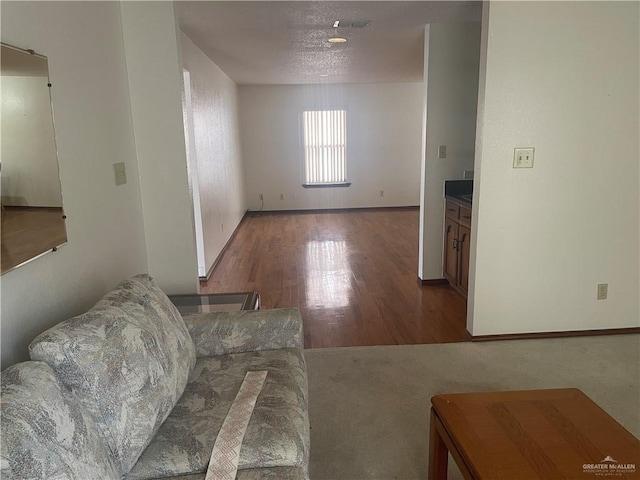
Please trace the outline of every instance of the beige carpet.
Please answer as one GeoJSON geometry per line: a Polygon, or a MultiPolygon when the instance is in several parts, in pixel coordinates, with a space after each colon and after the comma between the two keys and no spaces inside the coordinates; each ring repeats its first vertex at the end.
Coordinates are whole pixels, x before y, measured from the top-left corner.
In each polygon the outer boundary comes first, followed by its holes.
{"type": "MultiPolygon", "coordinates": [[[[426,479],[428,464],[428,436],[430,397],[437,393],[453,392],[578,387],[636,436],[640,436],[640,335],[616,335],[545,340],[528,340],[430,345],[362,347],[305,350],[309,373],[311,441],[310,475],[312,480],[426,479]]],[[[450,460],[450,478],[460,478],[459,472],[453,468],[450,460]]]]}

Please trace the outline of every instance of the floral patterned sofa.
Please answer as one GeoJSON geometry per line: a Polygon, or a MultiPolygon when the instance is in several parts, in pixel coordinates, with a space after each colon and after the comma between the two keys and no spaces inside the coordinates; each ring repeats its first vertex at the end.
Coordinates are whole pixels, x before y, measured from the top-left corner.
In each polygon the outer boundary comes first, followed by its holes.
{"type": "Polygon", "coordinates": [[[119,285],[86,313],[62,322],[36,337],[29,348],[32,361],[16,364],[2,372],[0,477],[4,479],[157,479],[204,480],[215,439],[248,370],[264,370],[268,372],[248,425],[240,451],[237,478],[243,480],[270,478],[283,480],[308,479],[309,438],[306,367],[302,351],[302,322],[297,309],[286,309],[181,315],[149,275],[139,275],[119,285]]]}

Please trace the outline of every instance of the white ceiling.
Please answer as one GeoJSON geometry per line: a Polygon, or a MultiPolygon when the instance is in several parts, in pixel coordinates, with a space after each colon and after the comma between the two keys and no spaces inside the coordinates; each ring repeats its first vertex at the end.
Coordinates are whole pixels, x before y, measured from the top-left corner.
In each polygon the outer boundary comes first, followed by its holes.
{"type": "Polygon", "coordinates": [[[458,1],[353,1],[181,1],[175,3],[181,30],[237,84],[365,83],[382,82],[420,82],[423,76],[423,52],[424,26],[429,23],[481,21],[481,2],[458,1]],[[365,28],[337,29],[338,35],[349,39],[345,44],[331,44],[326,40],[337,32],[332,25],[338,20],[366,20],[372,22],[365,28]],[[330,74],[325,79],[319,74],[330,74]]]}

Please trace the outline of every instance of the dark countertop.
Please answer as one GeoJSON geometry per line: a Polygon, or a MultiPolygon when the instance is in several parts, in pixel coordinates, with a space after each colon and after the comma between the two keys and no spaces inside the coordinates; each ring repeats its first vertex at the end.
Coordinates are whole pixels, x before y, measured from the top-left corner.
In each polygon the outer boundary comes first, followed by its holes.
{"type": "Polygon", "coordinates": [[[455,201],[466,207],[472,207],[473,184],[473,180],[447,180],[444,187],[445,198],[455,201]]]}

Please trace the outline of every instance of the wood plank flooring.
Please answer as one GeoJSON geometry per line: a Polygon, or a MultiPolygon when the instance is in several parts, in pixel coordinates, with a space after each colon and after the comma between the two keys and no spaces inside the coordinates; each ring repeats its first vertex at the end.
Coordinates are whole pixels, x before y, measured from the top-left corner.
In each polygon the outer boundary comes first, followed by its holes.
{"type": "Polygon", "coordinates": [[[448,286],[421,286],[417,278],[419,209],[380,209],[322,213],[264,213],[246,216],[207,283],[201,285],[201,293],[216,293],[255,290],[261,294],[262,308],[295,307],[300,309],[304,322],[305,348],[354,346],[444,343],[466,341],[466,302],[448,286]]]}
{"type": "Polygon", "coordinates": [[[63,213],[61,208],[15,207],[6,207],[2,210],[1,231],[1,270],[4,272],[32,258],[63,244],[67,241],[65,223],[62,217],[63,213]]]}

